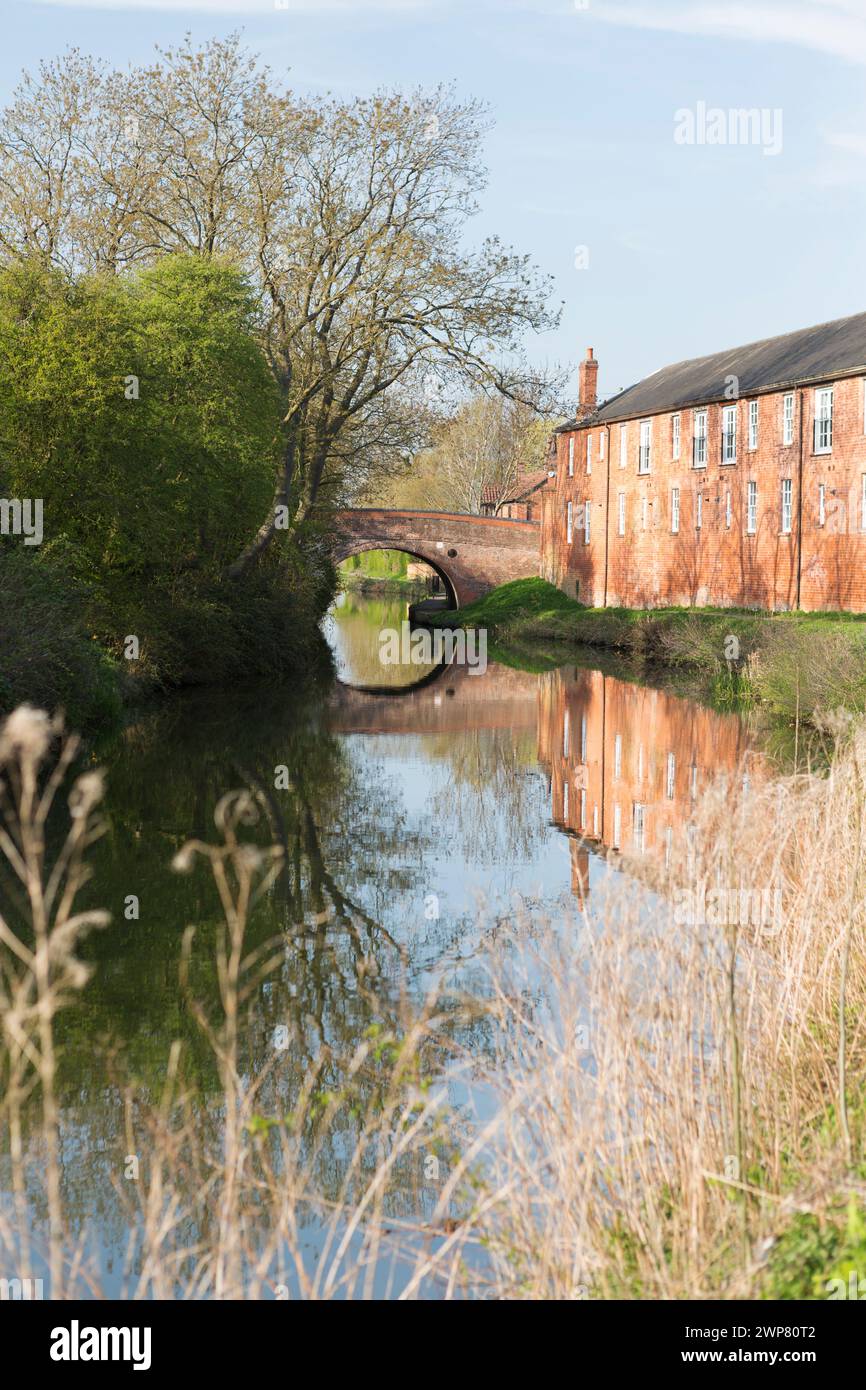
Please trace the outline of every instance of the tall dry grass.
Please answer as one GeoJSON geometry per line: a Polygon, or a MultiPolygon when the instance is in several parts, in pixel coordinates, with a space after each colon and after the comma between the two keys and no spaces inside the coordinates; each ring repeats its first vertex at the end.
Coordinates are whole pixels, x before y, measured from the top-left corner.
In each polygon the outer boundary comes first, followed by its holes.
{"type": "MultiPolygon", "coordinates": [[[[523,948],[506,971],[496,971],[500,1043],[499,1081],[504,1126],[491,1151],[491,1181],[502,1198],[492,1205],[487,1234],[496,1258],[499,1295],[544,1298],[607,1296],[655,1298],[754,1297],[779,1289],[773,1266],[798,1216],[843,1228],[863,1206],[866,1054],[863,822],[866,787],[866,731],[861,727],[838,754],[827,777],[801,776],[749,788],[720,784],[706,797],[669,867],[638,865],[632,889],[611,878],[574,934],[553,929],[523,948]],[[779,890],[782,910],[762,925],[689,922],[678,894],[720,887],[779,890]],[[522,1002],[529,992],[542,1003],[529,1011],[522,1002]]],[[[819,1295],[834,1269],[819,1264],[813,1285],[804,1279],[804,1296],[819,1295]]],[[[842,1228],[836,1246],[842,1259],[849,1239],[842,1228]]],[[[855,1253],[866,1261],[866,1242],[855,1253]]]]}
{"type": "MultiPolygon", "coordinates": [[[[282,849],[254,846],[246,832],[266,810],[254,792],[230,794],[217,806],[215,840],[190,842],[175,864],[183,872],[199,857],[208,862],[225,924],[214,942],[218,1003],[195,997],[196,934],[186,933],[182,986],[220,1075],[218,1100],[202,1097],[188,1081],[182,1045],[167,1043],[165,1093],[154,1108],[126,1081],[126,1152],[142,1160],[137,1182],[118,1181],[129,1229],[123,1296],[134,1298],[593,1298],[751,1297],[785,1290],[779,1264],[797,1220],[805,1216],[839,1238],[816,1243],[816,1279],[851,1253],[852,1211],[863,1204],[866,961],[863,934],[866,729],[859,727],[841,745],[828,775],[714,787],[667,865],[649,856],[609,875],[570,923],[515,922],[487,959],[484,997],[463,1000],[464,1016],[484,1023],[484,1055],[461,1056],[436,989],[418,1005],[403,991],[393,1025],[360,1038],[341,1058],[324,1046],[306,1073],[286,1076],[279,1049],[252,1068],[242,1046],[246,1008],[281,959],[281,943],[248,947],[250,913],[282,868],[282,849]],[[778,890],[781,911],[767,923],[691,920],[681,897],[721,888],[778,890]],[[465,1126],[448,1102],[458,1081],[488,1118],[465,1126]],[[433,1154],[445,1170],[431,1204],[421,1177],[433,1154]]],[[[68,836],[54,862],[46,860],[44,819],[69,770],[75,746],[33,711],[18,711],[0,735],[4,820],[0,848],[16,872],[34,939],[27,943],[0,918],[0,1008],[3,1030],[2,1124],[13,1189],[0,1211],[2,1265],[29,1272],[35,1240],[45,1240],[52,1297],[100,1289],[100,1270],[87,1262],[62,1210],[54,1024],[87,981],[75,952],[82,932],[105,919],[74,910],[98,821],[100,779],[89,773],[71,787],[68,836]],[[22,1118],[38,1106],[48,1223],[43,1231],[27,1209],[29,1170],[22,1118]]],[[[376,980],[361,982],[375,1003],[376,980]]]]}

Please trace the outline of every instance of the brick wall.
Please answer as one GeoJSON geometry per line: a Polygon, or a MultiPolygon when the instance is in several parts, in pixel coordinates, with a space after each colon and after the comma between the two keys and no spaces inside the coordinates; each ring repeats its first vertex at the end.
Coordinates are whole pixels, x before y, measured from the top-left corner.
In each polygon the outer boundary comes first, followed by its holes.
{"type": "Polygon", "coordinates": [[[866,531],[863,527],[863,479],[866,474],[863,377],[857,376],[825,384],[833,387],[833,439],[829,454],[815,451],[816,388],[811,386],[707,405],[706,467],[693,466],[694,409],[652,415],[649,473],[639,473],[640,420],[604,425],[589,422],[556,436],[556,486],[545,496],[542,526],[542,574],[573,596],[596,606],[733,605],[782,610],[791,608],[866,611],[866,531]],[[722,418],[725,405],[735,408],[736,461],[722,462],[722,418]],[[785,443],[784,397],[793,396],[792,439],[785,443]],[[750,401],[757,402],[757,447],[749,448],[750,401]],[[790,482],[790,532],[783,528],[783,480],[790,482]],[[673,414],[680,418],[680,457],[674,457],[673,414]],[[673,530],[673,489],[679,492],[679,527],[673,530]],[[750,527],[749,483],[755,486],[754,528],[750,527]],[[572,502],[572,540],[567,541],[567,503],[572,502]],[[585,541],[585,507],[590,507],[589,542],[585,541]]]}

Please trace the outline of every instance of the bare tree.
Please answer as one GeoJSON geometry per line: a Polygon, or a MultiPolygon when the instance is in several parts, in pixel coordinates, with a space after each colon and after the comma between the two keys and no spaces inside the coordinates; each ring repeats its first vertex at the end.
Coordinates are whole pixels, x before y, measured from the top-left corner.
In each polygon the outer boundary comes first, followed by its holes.
{"type": "Polygon", "coordinates": [[[152,65],[123,74],[108,73],[74,51],[26,81],[0,125],[0,242],[7,255],[37,255],[67,268],[117,270],[171,252],[226,257],[246,271],[260,295],[262,336],[283,401],[281,456],[272,507],[230,572],[237,577],[269,546],[280,524],[297,525],[314,507],[350,496],[362,482],[418,445],[424,408],[417,403],[432,385],[497,392],[516,402],[535,405],[550,383],[518,360],[523,335],[553,327],[559,315],[547,308],[548,285],[527,260],[491,238],[473,253],[466,250],[465,232],[486,179],[479,152],[489,123],[484,108],[445,89],[407,94],[381,92],[367,99],[299,101],[279,87],[235,36],[160,52],[152,65]]]}

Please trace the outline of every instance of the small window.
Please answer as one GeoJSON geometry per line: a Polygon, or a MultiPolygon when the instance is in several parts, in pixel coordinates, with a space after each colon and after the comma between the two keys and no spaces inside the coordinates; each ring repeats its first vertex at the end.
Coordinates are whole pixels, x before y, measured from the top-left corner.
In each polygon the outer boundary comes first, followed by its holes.
{"type": "Polygon", "coordinates": [[[620,427],[620,468],[625,468],[627,465],[627,425],[623,423],[620,427]]]}
{"type": "Polygon", "coordinates": [[[818,526],[824,526],[826,519],[825,484],[821,483],[818,487],[818,526]]]}
{"type": "Polygon", "coordinates": [[[746,530],[748,534],[755,534],[757,529],[757,483],[753,481],[749,481],[747,485],[747,507],[746,530]]]}
{"type": "Polygon", "coordinates": [[[563,757],[568,759],[570,750],[570,714],[567,707],[564,712],[563,729],[563,757]]]}
{"type": "Polygon", "coordinates": [[[639,473],[645,474],[650,472],[651,454],[651,420],[645,420],[640,423],[639,473]]]}
{"type": "Polygon", "coordinates": [[[722,418],[722,449],[721,460],[723,464],[731,464],[736,462],[737,405],[731,405],[723,407],[722,418]]]}
{"type": "Polygon", "coordinates": [[[732,524],[732,495],[730,491],[727,491],[725,497],[725,523],[726,529],[730,529],[732,524]]]}
{"type": "Polygon", "coordinates": [[[573,502],[568,501],[566,511],[566,517],[567,543],[571,545],[573,538],[573,502]]]}
{"type": "Polygon", "coordinates": [[[640,803],[633,803],[633,844],[636,851],[642,854],[645,848],[645,805],[640,803]]]}
{"type": "Polygon", "coordinates": [[[815,394],[814,453],[820,454],[832,452],[833,424],[833,388],[823,388],[817,390],[815,394]]]}
{"type": "Polygon", "coordinates": [[[666,779],[666,795],[668,799],[674,799],[675,791],[676,759],[674,752],[669,752],[667,756],[666,779]]]}
{"type": "Polygon", "coordinates": [[[574,475],[574,463],[575,441],[574,435],[570,435],[568,443],[568,476],[573,477],[574,475]]]}
{"type": "Polygon", "coordinates": [[[793,443],[794,435],[794,393],[787,393],[783,399],[783,444],[789,446],[793,443]]]}
{"type": "Polygon", "coordinates": [[[671,529],[672,533],[678,533],[679,529],[680,515],[680,492],[679,488],[672,488],[671,493],[671,529]]]}
{"type": "Polygon", "coordinates": [[[791,533],[792,525],[792,479],[783,479],[781,485],[781,529],[783,534],[791,533]]]}
{"type": "Polygon", "coordinates": [[[569,816],[569,786],[566,780],[563,785],[563,821],[567,823],[569,816]]]}
{"type": "Polygon", "coordinates": [[[588,433],[586,437],[586,472],[588,475],[592,473],[592,435],[588,433]]]}
{"type": "Polygon", "coordinates": [[[679,460],[681,453],[681,417],[678,413],[672,416],[672,459],[679,460]]]}
{"type": "Polygon", "coordinates": [[[616,733],[614,743],[614,776],[617,780],[621,776],[622,760],[622,737],[620,733],[616,733]]]}
{"type": "Polygon", "coordinates": [[[586,826],[586,817],[587,795],[585,789],[581,789],[580,796],[580,826],[583,830],[586,826]]]}
{"type": "Polygon", "coordinates": [[[694,411],[693,467],[706,467],[707,459],[707,410],[694,411]]]}
{"type": "Polygon", "coordinates": [[[589,545],[591,537],[591,503],[587,499],[583,505],[584,527],[584,543],[589,545]]]}
{"type": "Polygon", "coordinates": [[[626,493],[621,491],[618,494],[618,536],[625,536],[626,502],[626,493]]]}
{"type": "Polygon", "coordinates": [[[696,528],[699,531],[702,527],[702,510],[703,496],[699,491],[696,495],[695,524],[696,528]]]}
{"type": "Polygon", "coordinates": [[[748,428],[748,447],[750,451],[756,450],[758,446],[758,400],[749,401],[748,428]]]}

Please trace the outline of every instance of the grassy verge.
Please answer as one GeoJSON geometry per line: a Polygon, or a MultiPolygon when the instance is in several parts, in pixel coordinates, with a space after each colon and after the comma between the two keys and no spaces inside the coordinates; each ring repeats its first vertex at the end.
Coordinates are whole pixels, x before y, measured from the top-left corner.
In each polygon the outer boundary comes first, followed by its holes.
{"type": "Polygon", "coordinates": [[[840,709],[859,711],[866,707],[866,619],[863,615],[800,613],[768,614],[739,609],[592,609],[584,607],[542,579],[524,579],[502,585],[466,609],[433,616],[433,624],[486,627],[494,639],[504,644],[538,642],[563,648],[581,645],[609,648],[624,654],[641,667],[662,666],[695,673],[706,691],[718,704],[762,704],[775,718],[819,724],[825,713],[840,709]]]}

